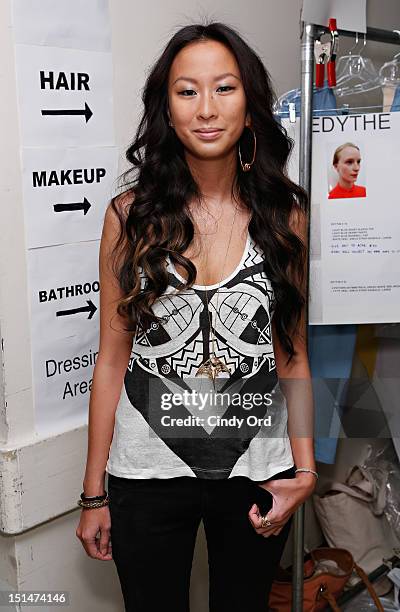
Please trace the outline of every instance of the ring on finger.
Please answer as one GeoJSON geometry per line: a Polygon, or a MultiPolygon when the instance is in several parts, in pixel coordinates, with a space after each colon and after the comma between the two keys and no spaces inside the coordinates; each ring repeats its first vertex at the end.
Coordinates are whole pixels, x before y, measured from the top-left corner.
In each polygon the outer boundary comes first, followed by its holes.
{"type": "Polygon", "coordinates": [[[268,527],[272,525],[272,523],[268,518],[267,520],[266,516],[261,516],[261,527],[266,528],[264,527],[268,527]]]}

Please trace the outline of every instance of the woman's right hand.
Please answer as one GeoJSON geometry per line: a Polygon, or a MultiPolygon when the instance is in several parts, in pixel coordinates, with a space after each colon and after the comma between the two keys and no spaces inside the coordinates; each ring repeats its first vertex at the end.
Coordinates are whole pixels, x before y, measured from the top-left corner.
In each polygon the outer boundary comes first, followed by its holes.
{"type": "Polygon", "coordinates": [[[112,555],[110,534],[111,524],[110,512],[108,506],[92,509],[82,509],[79,525],[76,530],[76,536],[80,539],[85,550],[88,556],[97,559],[105,561],[112,560],[112,555]],[[100,537],[97,538],[98,533],[100,533],[100,537]]]}

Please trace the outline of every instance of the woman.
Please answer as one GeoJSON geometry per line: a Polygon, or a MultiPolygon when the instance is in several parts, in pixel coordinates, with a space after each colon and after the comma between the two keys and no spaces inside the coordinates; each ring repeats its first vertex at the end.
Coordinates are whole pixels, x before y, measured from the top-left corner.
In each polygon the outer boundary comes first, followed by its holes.
{"type": "Polygon", "coordinates": [[[221,23],[184,26],[172,38],[148,76],[143,96],[144,114],[127,157],[138,173],[127,189],[111,202],[106,212],[100,250],[101,321],[99,353],[94,372],[89,411],[89,440],[81,516],[77,532],[89,557],[115,561],[126,607],[128,611],[188,610],[191,565],[199,521],[203,519],[208,544],[211,611],[265,611],[272,580],[287,539],[293,513],[314,490],[316,477],[313,449],[309,367],[304,336],[306,203],[305,193],[288,179],[284,171],[292,143],[273,118],[271,81],[260,59],[233,29],[221,23]],[[209,405],[216,386],[217,392],[235,391],[235,401],[222,410],[209,405]],[[188,392],[184,404],[170,400],[176,390],[188,392]],[[208,389],[207,404],[190,403],[201,395],[198,389],[208,389]],[[278,375],[287,386],[287,404],[278,384],[278,375]],[[105,468],[108,473],[108,499],[103,499],[105,468]]]}
{"type": "Polygon", "coordinates": [[[333,165],[338,175],[338,183],[329,193],[328,199],[362,197],[366,197],[366,188],[355,184],[360,171],[361,159],[360,150],[358,146],[350,142],[340,145],[335,151],[333,158],[333,165]]]}

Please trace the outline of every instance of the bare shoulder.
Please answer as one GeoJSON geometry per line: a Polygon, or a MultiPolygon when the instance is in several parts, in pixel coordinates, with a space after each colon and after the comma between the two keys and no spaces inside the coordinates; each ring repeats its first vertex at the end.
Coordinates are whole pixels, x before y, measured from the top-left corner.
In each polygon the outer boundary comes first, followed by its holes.
{"type": "MultiPolygon", "coordinates": [[[[106,209],[104,217],[100,245],[99,261],[100,265],[100,272],[105,271],[107,268],[112,270],[112,264],[115,260],[116,250],[123,251],[125,244],[125,237],[123,229],[126,219],[129,213],[129,209],[134,199],[133,192],[127,191],[113,198],[109,203],[106,209]]],[[[107,280],[111,280],[110,276],[107,280]]]]}
{"type": "Polygon", "coordinates": [[[129,189],[115,197],[113,200],[118,211],[122,214],[128,214],[129,210],[135,199],[135,195],[133,189],[129,189]]]}
{"type": "Polygon", "coordinates": [[[116,196],[112,199],[108,205],[105,216],[105,221],[113,225],[117,224],[119,220],[125,220],[129,213],[130,208],[133,204],[135,197],[132,188],[116,196]]]}
{"type": "Polygon", "coordinates": [[[122,227],[128,216],[130,208],[134,200],[133,192],[131,190],[114,197],[109,203],[104,214],[103,229],[101,239],[103,243],[110,245],[115,244],[118,240],[121,234],[122,227]]]}
{"type": "Polygon", "coordinates": [[[99,252],[100,303],[100,345],[102,354],[111,365],[120,359],[124,360],[128,354],[121,350],[121,343],[126,346],[128,352],[132,342],[132,334],[125,331],[126,320],[118,314],[117,306],[125,294],[121,287],[119,278],[120,258],[125,256],[125,241],[124,234],[121,229],[133,200],[132,194],[125,193],[116,197],[108,204],[105,214],[99,252]]]}

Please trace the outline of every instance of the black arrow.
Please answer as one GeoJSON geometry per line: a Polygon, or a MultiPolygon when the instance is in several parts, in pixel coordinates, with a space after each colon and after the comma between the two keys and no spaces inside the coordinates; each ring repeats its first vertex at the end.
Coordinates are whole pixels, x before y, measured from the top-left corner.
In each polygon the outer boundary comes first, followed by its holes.
{"type": "Polygon", "coordinates": [[[88,317],[89,321],[97,310],[97,309],[93,302],[91,300],[87,300],[87,302],[88,306],[56,312],[56,316],[66,316],[75,314],[83,312],[88,312],[90,313],[88,317]]]}
{"type": "Polygon", "coordinates": [[[83,210],[85,216],[91,206],[90,202],[84,197],[83,202],[71,203],[64,203],[54,204],[53,207],[55,212],[71,211],[78,210],[83,210]]]}
{"type": "Polygon", "coordinates": [[[41,114],[45,116],[46,115],[85,115],[86,123],[89,121],[93,114],[86,102],[84,109],[73,109],[41,110],[41,114]]]}

